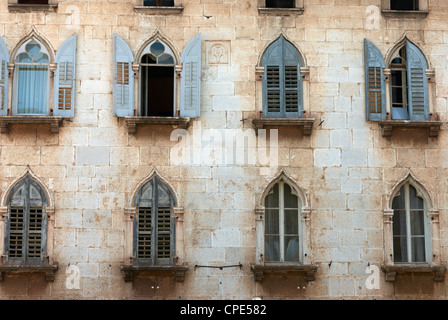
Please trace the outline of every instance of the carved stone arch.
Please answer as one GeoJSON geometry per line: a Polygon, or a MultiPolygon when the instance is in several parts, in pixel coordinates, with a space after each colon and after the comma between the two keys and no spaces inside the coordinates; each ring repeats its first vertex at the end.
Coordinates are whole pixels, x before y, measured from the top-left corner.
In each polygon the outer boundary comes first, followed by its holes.
{"type": "Polygon", "coordinates": [[[146,47],[151,43],[156,40],[158,40],[168,46],[173,53],[175,60],[175,65],[179,65],[180,63],[180,55],[179,51],[169,38],[162,34],[162,32],[158,29],[156,29],[156,30],[150,38],[144,41],[142,45],[140,45],[138,50],[135,56],[135,60],[137,64],[141,62],[142,54],[146,47]]]}
{"type": "Polygon", "coordinates": [[[142,187],[154,177],[157,176],[158,179],[164,183],[172,194],[173,198],[174,198],[175,208],[179,207],[180,201],[179,196],[176,191],[175,189],[169,181],[159,173],[156,167],[149,173],[151,174],[148,175],[139,182],[134,189],[131,194],[128,205],[130,207],[135,207],[135,201],[138,194],[142,187]]]}
{"type": "Polygon", "coordinates": [[[433,198],[430,193],[421,181],[415,177],[411,171],[408,171],[406,175],[396,183],[386,197],[386,210],[392,210],[392,204],[393,200],[398,193],[400,189],[404,184],[409,183],[414,186],[417,192],[417,195],[423,198],[428,207],[428,211],[436,211],[435,203],[433,198]]]}
{"type": "Polygon", "coordinates": [[[282,37],[288,42],[296,49],[299,54],[302,64],[302,68],[307,68],[308,64],[307,63],[306,57],[300,48],[296,45],[294,41],[291,40],[288,36],[281,32],[275,37],[275,39],[274,40],[266,43],[265,44],[258,57],[258,60],[257,67],[262,67],[262,63],[263,57],[269,47],[274,43],[280,38],[282,37]]]}
{"type": "Polygon", "coordinates": [[[417,47],[425,58],[426,63],[428,68],[428,70],[432,70],[431,65],[429,58],[426,54],[421,45],[413,40],[410,39],[408,35],[405,32],[401,37],[401,38],[396,41],[388,50],[386,53],[385,58],[386,67],[387,69],[390,65],[393,59],[396,52],[406,45],[406,41],[410,42],[417,47]]]}
{"type": "Polygon", "coordinates": [[[54,211],[54,198],[50,190],[42,180],[28,167],[22,174],[9,184],[2,196],[0,205],[2,208],[6,208],[8,204],[8,198],[10,193],[17,184],[19,183],[28,175],[38,184],[39,184],[45,194],[46,201],[47,203],[46,207],[47,213],[50,209],[50,211],[54,211]]]}
{"type": "Polygon", "coordinates": [[[303,210],[309,210],[309,202],[303,188],[288,174],[284,168],[283,168],[264,186],[262,194],[258,202],[258,206],[264,208],[264,201],[266,197],[269,193],[275,184],[280,181],[284,181],[289,184],[292,188],[297,194],[300,199],[302,207],[300,208],[303,210]]]}
{"type": "Polygon", "coordinates": [[[33,38],[43,45],[46,49],[48,51],[50,60],[50,64],[54,64],[55,60],[55,51],[51,44],[43,35],[39,33],[37,29],[33,26],[30,32],[20,40],[19,41],[11,52],[10,59],[11,62],[14,62],[18,51],[24,43],[33,38]]]}

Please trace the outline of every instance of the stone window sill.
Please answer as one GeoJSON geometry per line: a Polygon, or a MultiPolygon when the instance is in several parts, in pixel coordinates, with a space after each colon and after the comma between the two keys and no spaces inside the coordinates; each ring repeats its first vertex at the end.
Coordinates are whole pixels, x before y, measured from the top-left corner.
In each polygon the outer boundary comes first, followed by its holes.
{"type": "Polygon", "coordinates": [[[414,10],[382,10],[382,12],[383,16],[387,17],[404,18],[424,18],[428,15],[429,11],[420,10],[422,11],[414,10]]]}
{"type": "Polygon", "coordinates": [[[45,273],[45,280],[48,282],[54,282],[54,275],[58,268],[58,264],[52,265],[10,265],[0,264],[0,281],[3,281],[5,273],[45,273]]]}
{"type": "Polygon", "coordinates": [[[190,118],[182,117],[153,117],[133,116],[130,117],[125,117],[126,125],[128,129],[128,133],[135,133],[138,125],[169,125],[176,126],[180,128],[185,129],[189,126],[190,118]]]}
{"type": "Polygon", "coordinates": [[[312,129],[314,122],[315,118],[301,118],[297,119],[283,118],[257,118],[251,120],[256,130],[266,128],[264,127],[270,126],[277,127],[286,126],[301,127],[303,130],[303,135],[307,135],[307,136],[311,135],[312,129]]]}
{"type": "Polygon", "coordinates": [[[443,282],[445,277],[444,273],[446,269],[445,266],[439,265],[432,265],[434,266],[424,265],[401,264],[399,265],[385,265],[381,266],[382,270],[386,272],[386,281],[391,281],[391,282],[395,281],[396,275],[398,273],[433,273],[433,280],[437,282],[443,282]]]}
{"type": "Polygon", "coordinates": [[[134,275],[138,273],[143,273],[151,275],[163,275],[170,274],[170,275],[174,274],[177,282],[184,282],[185,278],[185,273],[188,269],[188,266],[184,265],[178,265],[180,266],[175,265],[159,266],[146,266],[126,265],[122,265],[120,268],[124,274],[124,280],[127,282],[132,282],[134,279],[134,275]]]}
{"type": "Polygon", "coordinates": [[[442,121],[420,121],[398,120],[384,120],[379,122],[379,126],[382,128],[382,133],[383,137],[391,137],[393,128],[406,128],[429,129],[429,137],[438,137],[440,128],[443,123],[442,121]]]}
{"type": "Polygon", "coordinates": [[[274,15],[303,15],[304,12],[304,8],[273,8],[259,7],[257,11],[261,14],[274,15]]]}
{"type": "Polygon", "coordinates": [[[317,265],[301,265],[279,264],[265,264],[263,265],[251,265],[251,268],[254,273],[256,282],[261,282],[263,279],[265,274],[287,274],[289,275],[297,273],[305,273],[305,280],[310,281],[315,281],[315,273],[317,269],[317,265]]]}
{"type": "Polygon", "coordinates": [[[154,6],[134,6],[134,10],[138,12],[153,14],[170,15],[182,14],[184,8],[182,7],[174,7],[158,6],[160,7],[154,6]]]}
{"type": "Polygon", "coordinates": [[[53,12],[57,11],[58,5],[56,4],[8,4],[8,10],[10,11],[19,12],[23,12],[42,11],[53,12]]]}
{"type": "Polygon", "coordinates": [[[49,124],[52,133],[58,133],[60,125],[62,121],[62,117],[58,116],[0,116],[0,133],[9,133],[9,124],[49,124]]]}

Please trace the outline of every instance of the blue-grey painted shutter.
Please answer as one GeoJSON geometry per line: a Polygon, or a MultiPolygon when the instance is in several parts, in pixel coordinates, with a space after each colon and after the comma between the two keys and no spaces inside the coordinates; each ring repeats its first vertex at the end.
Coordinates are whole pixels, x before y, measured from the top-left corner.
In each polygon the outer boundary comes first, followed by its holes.
{"type": "Polygon", "coordinates": [[[5,216],[5,226],[4,245],[4,250],[3,254],[6,258],[6,262],[8,262],[9,258],[9,248],[10,230],[10,206],[8,206],[8,208],[7,212],[5,216]]]}
{"type": "Polygon", "coordinates": [[[64,42],[61,46],[56,55],[55,62],[57,63],[57,67],[54,78],[54,92],[53,115],[57,116],[61,116],[65,118],[74,118],[75,98],[76,61],[76,50],[77,36],[75,34],[64,42]]]}
{"type": "Polygon", "coordinates": [[[385,64],[382,54],[375,45],[366,39],[364,39],[365,81],[366,117],[368,121],[378,121],[386,119],[386,106],[385,83],[383,72],[385,64]]]}
{"type": "Polygon", "coordinates": [[[427,64],[425,58],[419,49],[409,41],[406,41],[407,72],[408,90],[408,105],[410,120],[429,120],[428,84],[428,79],[426,75],[427,64]]]}
{"type": "Polygon", "coordinates": [[[114,116],[121,117],[130,116],[134,116],[134,76],[132,66],[134,59],[132,51],[126,42],[122,38],[115,34],[113,36],[113,104],[114,116]]]}
{"type": "Polygon", "coordinates": [[[5,42],[1,36],[0,38],[0,116],[7,115],[8,107],[8,72],[7,65],[9,61],[9,53],[5,42]]]}
{"type": "Polygon", "coordinates": [[[300,69],[302,62],[299,54],[294,46],[281,36],[267,48],[262,60],[262,65],[265,69],[262,79],[263,87],[263,117],[270,118],[300,118],[303,114],[302,78],[300,74],[300,69]]]}
{"type": "Polygon", "coordinates": [[[180,116],[185,117],[196,118],[200,117],[200,112],[201,76],[201,34],[199,34],[191,40],[190,40],[182,54],[181,58],[181,62],[183,66],[181,74],[180,103],[180,116]]]}

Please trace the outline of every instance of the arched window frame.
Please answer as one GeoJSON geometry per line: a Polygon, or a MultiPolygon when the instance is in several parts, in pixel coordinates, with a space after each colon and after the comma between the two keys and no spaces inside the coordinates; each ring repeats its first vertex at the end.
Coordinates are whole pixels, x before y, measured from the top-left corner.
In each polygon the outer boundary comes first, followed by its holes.
{"type": "Polygon", "coordinates": [[[311,211],[309,207],[308,200],[302,188],[296,183],[292,177],[288,175],[283,168],[277,174],[265,187],[259,200],[258,205],[254,212],[255,214],[256,244],[255,262],[251,267],[255,275],[256,281],[261,281],[266,273],[279,272],[300,272],[305,273],[305,279],[308,281],[313,281],[317,267],[313,262],[311,248],[311,211]],[[266,197],[277,183],[287,184],[298,198],[299,203],[298,210],[299,230],[300,256],[299,261],[290,262],[286,261],[265,261],[265,232],[266,214],[265,201],[266,197]]]}
{"type": "Polygon", "coordinates": [[[150,174],[139,182],[133,191],[130,196],[129,205],[124,209],[125,229],[125,244],[124,253],[125,255],[124,264],[120,267],[124,274],[124,281],[133,281],[135,272],[144,272],[152,274],[167,273],[174,273],[176,277],[176,281],[183,282],[185,273],[188,269],[184,256],[184,230],[183,226],[184,216],[184,211],[183,207],[179,206],[180,200],[178,195],[172,185],[154,168],[150,174]],[[172,235],[172,258],[169,264],[154,264],[149,261],[138,261],[135,254],[135,240],[137,235],[136,230],[136,218],[138,214],[138,203],[142,192],[149,183],[154,183],[163,185],[165,189],[170,192],[172,199],[171,218],[174,222],[174,231],[172,235]]]}
{"type": "Polygon", "coordinates": [[[444,277],[445,268],[441,263],[440,239],[439,210],[436,208],[434,200],[424,185],[409,171],[404,178],[396,183],[386,197],[386,207],[383,214],[384,250],[384,261],[382,268],[386,273],[386,281],[395,281],[396,273],[411,272],[429,272],[434,274],[434,281],[443,281],[444,277]],[[394,216],[393,203],[394,198],[398,195],[401,187],[411,185],[417,190],[417,196],[424,200],[424,211],[426,222],[426,229],[429,233],[425,235],[426,249],[427,249],[426,256],[427,261],[423,263],[398,263],[394,261],[394,245],[393,240],[394,236],[393,227],[394,216]]]}

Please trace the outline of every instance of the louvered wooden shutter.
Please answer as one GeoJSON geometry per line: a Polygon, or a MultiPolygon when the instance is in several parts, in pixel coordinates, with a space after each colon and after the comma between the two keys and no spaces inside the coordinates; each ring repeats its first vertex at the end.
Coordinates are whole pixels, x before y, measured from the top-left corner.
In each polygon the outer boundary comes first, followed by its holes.
{"type": "Polygon", "coordinates": [[[408,93],[408,105],[410,120],[429,120],[428,84],[428,79],[426,75],[427,64],[425,58],[419,49],[408,40],[406,43],[407,69],[408,93]]]}
{"type": "Polygon", "coordinates": [[[190,40],[182,54],[181,58],[181,62],[183,66],[181,74],[180,103],[180,116],[185,117],[196,118],[200,117],[201,78],[201,34],[199,34],[191,40],[190,40]]]}
{"type": "Polygon", "coordinates": [[[386,106],[385,83],[383,72],[385,64],[382,54],[375,45],[366,39],[365,38],[364,43],[365,83],[366,107],[366,117],[367,121],[378,121],[386,119],[386,106]]]}
{"type": "Polygon", "coordinates": [[[130,116],[134,116],[134,74],[132,68],[132,64],[134,60],[132,51],[126,42],[122,38],[115,34],[113,36],[113,104],[114,116],[121,117],[130,116]]]}
{"type": "Polygon", "coordinates": [[[7,64],[9,61],[9,53],[6,45],[2,37],[0,37],[0,116],[7,115],[8,107],[8,75],[7,64]]]}
{"type": "Polygon", "coordinates": [[[302,64],[300,56],[298,52],[292,44],[281,37],[270,45],[263,56],[262,64],[265,69],[263,76],[263,116],[269,118],[298,118],[302,117],[303,107],[302,78],[300,74],[300,68],[302,64]]]}
{"type": "Polygon", "coordinates": [[[61,116],[65,118],[74,118],[75,100],[75,90],[76,68],[76,42],[77,36],[75,34],[64,42],[56,55],[57,68],[55,73],[54,82],[54,94],[53,115],[57,116],[61,116]]]}

